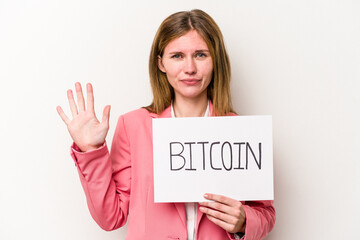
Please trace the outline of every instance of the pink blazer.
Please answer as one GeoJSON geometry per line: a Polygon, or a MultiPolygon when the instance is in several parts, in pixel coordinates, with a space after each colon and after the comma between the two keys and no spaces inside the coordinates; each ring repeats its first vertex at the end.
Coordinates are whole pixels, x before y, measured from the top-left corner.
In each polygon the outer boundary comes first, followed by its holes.
{"type": "MultiPolygon", "coordinates": [[[[88,207],[93,218],[101,228],[108,231],[116,229],[124,225],[128,219],[129,223],[126,240],[133,240],[147,239],[161,240],[170,239],[187,240],[187,235],[185,207],[183,203],[154,203],[152,135],[152,118],[160,118],[171,117],[170,107],[159,115],[151,113],[144,109],[140,109],[130,112],[119,117],[110,153],[105,143],[99,149],[84,153],[73,143],[71,150],[71,154],[76,164],[83,189],[86,195],[88,207]]],[[[262,239],[271,231],[275,222],[275,211],[271,201],[257,201],[255,202],[243,202],[247,220],[246,221],[245,240],[262,239]]],[[[233,239],[233,236],[210,221],[198,209],[196,225],[196,239],[203,240],[233,239]]],[[[213,107],[210,103],[210,115],[213,107]]]]}

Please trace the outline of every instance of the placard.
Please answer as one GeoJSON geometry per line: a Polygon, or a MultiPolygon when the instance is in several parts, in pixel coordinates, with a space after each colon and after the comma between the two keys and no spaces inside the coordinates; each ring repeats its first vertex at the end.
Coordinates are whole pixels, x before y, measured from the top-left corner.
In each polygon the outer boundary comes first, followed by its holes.
{"type": "Polygon", "coordinates": [[[159,118],[153,119],[153,136],[154,192],[155,202],[195,202],[206,201],[202,196],[206,193],[212,193],[224,195],[239,200],[273,200],[273,156],[272,133],[272,116],[228,116],[223,117],[179,118],[159,118]]]}

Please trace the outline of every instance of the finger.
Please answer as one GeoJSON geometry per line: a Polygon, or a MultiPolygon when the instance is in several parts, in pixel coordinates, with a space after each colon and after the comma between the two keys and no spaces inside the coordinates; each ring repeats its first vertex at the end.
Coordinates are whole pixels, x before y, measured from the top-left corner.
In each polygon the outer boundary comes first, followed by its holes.
{"type": "Polygon", "coordinates": [[[232,214],[230,215],[235,215],[234,212],[234,208],[225,204],[224,204],[220,202],[201,202],[200,205],[209,208],[211,208],[218,211],[225,213],[232,214]]]}
{"type": "Polygon", "coordinates": [[[226,231],[230,233],[236,233],[237,231],[237,229],[235,229],[234,225],[228,223],[214,217],[210,215],[206,215],[209,220],[215,224],[222,228],[226,231]]]}
{"type": "Polygon", "coordinates": [[[239,201],[222,195],[206,193],[204,196],[204,198],[218,202],[220,202],[229,206],[238,206],[240,204],[241,206],[241,202],[239,202],[239,201]]]}
{"type": "Polygon", "coordinates": [[[68,101],[69,101],[70,108],[73,118],[78,114],[78,112],[76,104],[74,99],[72,90],[69,89],[67,92],[68,101]]]}
{"type": "Polygon", "coordinates": [[[63,111],[61,107],[60,106],[56,106],[58,107],[56,108],[58,113],[63,121],[64,121],[64,122],[67,126],[71,121],[66,115],[63,111]]]}
{"type": "Polygon", "coordinates": [[[87,110],[94,112],[94,100],[93,89],[91,83],[88,83],[87,86],[87,110]]]}
{"type": "Polygon", "coordinates": [[[207,193],[203,196],[207,199],[215,202],[208,202],[200,203],[201,205],[209,207],[223,212],[229,214],[238,218],[241,214],[242,210],[242,204],[241,202],[231,198],[222,195],[212,194],[207,193]]]}
{"type": "Polygon", "coordinates": [[[238,219],[235,217],[231,215],[209,208],[205,207],[200,207],[199,210],[205,214],[209,216],[211,216],[224,222],[234,225],[237,223],[238,219]]]}
{"type": "Polygon", "coordinates": [[[79,110],[79,112],[85,112],[85,103],[82,91],[81,85],[78,81],[76,84],[75,82],[75,86],[77,98],[79,110]]]}
{"type": "Polygon", "coordinates": [[[110,105],[106,105],[103,111],[102,123],[101,121],[102,124],[106,124],[107,128],[109,125],[110,111],[111,107],[110,105]]]}

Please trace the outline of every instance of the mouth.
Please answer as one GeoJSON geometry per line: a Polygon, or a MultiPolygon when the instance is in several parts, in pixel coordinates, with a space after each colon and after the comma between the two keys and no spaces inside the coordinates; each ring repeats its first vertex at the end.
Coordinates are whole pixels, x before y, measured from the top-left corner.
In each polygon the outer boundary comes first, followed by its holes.
{"type": "Polygon", "coordinates": [[[201,82],[201,80],[199,79],[182,79],[181,82],[189,86],[195,85],[201,82]]]}

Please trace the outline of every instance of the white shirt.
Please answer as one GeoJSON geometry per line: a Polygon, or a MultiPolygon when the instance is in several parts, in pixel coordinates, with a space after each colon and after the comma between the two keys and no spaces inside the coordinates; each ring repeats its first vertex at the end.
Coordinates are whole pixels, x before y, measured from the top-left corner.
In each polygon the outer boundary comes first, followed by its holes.
{"type": "MultiPolygon", "coordinates": [[[[194,240],[195,238],[196,229],[197,207],[197,203],[193,202],[186,202],[185,205],[186,214],[187,234],[188,240],[194,240]]],[[[205,112],[204,117],[208,117],[210,115],[209,108],[209,104],[208,102],[207,108],[205,112]]],[[[173,103],[171,105],[171,115],[172,117],[176,117],[174,112],[173,103]]]]}

